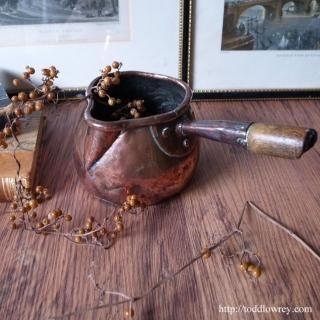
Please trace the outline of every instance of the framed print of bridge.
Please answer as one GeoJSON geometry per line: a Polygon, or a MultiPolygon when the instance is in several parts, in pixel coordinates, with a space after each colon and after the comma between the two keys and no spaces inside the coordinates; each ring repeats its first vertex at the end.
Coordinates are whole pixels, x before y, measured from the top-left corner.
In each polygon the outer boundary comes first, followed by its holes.
{"type": "Polygon", "coordinates": [[[185,27],[189,34],[187,55],[183,56],[185,63],[188,67],[184,79],[191,84],[194,90],[194,98],[251,98],[320,96],[320,30],[320,0],[219,0],[215,1],[207,0],[196,1],[188,0],[189,12],[189,21],[185,27]]]}

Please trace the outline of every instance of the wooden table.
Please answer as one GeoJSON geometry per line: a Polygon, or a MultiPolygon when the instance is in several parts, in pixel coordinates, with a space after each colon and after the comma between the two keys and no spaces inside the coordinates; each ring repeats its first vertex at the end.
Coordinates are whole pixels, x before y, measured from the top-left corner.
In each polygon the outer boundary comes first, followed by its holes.
{"type": "MultiPolygon", "coordinates": [[[[199,165],[193,180],[183,193],[160,205],[148,208],[142,215],[133,216],[128,219],[125,233],[109,251],[94,247],[79,246],[59,237],[37,235],[23,230],[11,231],[6,213],[1,215],[0,231],[1,249],[0,278],[0,319],[45,319],[81,309],[98,305],[99,294],[88,277],[94,265],[97,282],[108,290],[120,291],[131,296],[139,294],[198,254],[202,247],[218,239],[233,228],[246,201],[251,200],[306,240],[314,249],[320,251],[320,142],[300,160],[294,161],[249,154],[240,148],[203,140],[199,165]]],[[[272,224],[251,211],[245,217],[243,228],[246,233],[245,238],[251,248],[261,256],[264,271],[259,280],[254,280],[239,269],[239,260],[223,257],[217,250],[209,260],[200,260],[183,272],[173,281],[167,283],[134,305],[136,319],[320,319],[320,266],[316,259],[292,238],[272,224]],[[234,314],[219,312],[219,307],[239,306],[252,307],[256,305],[300,307],[312,307],[312,313],[293,313],[288,317],[280,313],[240,313],[234,314]]],[[[72,143],[72,134],[80,117],[83,106],[69,103],[46,111],[47,120],[40,151],[38,182],[51,188],[54,198],[41,207],[44,213],[58,206],[74,215],[73,223],[78,226],[86,216],[93,215],[101,219],[112,212],[113,208],[88,194],[78,181],[71,157],[72,143]]],[[[320,132],[320,101],[309,101],[229,102],[193,103],[197,118],[206,119],[252,120],[313,127],[320,132]]],[[[75,315],[69,319],[123,319],[124,305],[75,315]]],[[[0,204],[0,210],[4,213],[8,205],[0,204]]]]}

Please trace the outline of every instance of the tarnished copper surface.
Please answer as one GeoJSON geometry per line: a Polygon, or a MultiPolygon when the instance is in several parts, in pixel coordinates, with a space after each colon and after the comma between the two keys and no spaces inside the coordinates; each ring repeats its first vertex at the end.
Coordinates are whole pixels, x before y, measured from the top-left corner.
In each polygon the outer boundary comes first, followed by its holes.
{"type": "MultiPolygon", "coordinates": [[[[108,201],[115,203],[122,203],[125,199],[128,192],[137,194],[148,204],[156,203],[182,190],[189,180],[193,173],[197,165],[199,148],[197,144],[192,152],[188,156],[179,159],[167,156],[156,145],[150,132],[148,127],[128,130],[121,133],[111,146],[104,149],[97,150],[101,155],[92,166],[86,167],[78,150],[74,153],[76,165],[82,181],[95,195],[108,201]]],[[[86,151],[83,158],[86,159],[86,151]]]]}
{"type": "MultiPolygon", "coordinates": [[[[174,84],[182,90],[183,96],[177,105],[167,112],[135,120],[103,121],[92,116],[92,111],[96,103],[93,99],[89,99],[88,104],[75,136],[74,151],[74,160],[81,180],[90,192],[98,197],[114,203],[123,203],[128,193],[136,193],[147,204],[157,203],[181,191],[191,178],[198,162],[199,146],[197,137],[192,137],[188,146],[183,146],[185,137],[178,135],[175,131],[176,121],[193,120],[193,115],[188,111],[190,107],[191,91],[187,85],[175,79],[168,77],[137,72],[125,72],[122,76],[138,76],[152,79],[156,78],[174,84]],[[167,127],[171,128],[168,137],[162,136],[162,130],[167,127]]],[[[95,85],[97,78],[90,85],[88,90],[95,85]]]]}

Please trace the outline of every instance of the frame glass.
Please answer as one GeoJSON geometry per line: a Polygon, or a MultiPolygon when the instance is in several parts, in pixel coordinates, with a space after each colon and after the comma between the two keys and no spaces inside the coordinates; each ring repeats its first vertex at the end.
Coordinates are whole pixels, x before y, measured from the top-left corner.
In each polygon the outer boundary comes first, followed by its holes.
{"type": "Polygon", "coordinates": [[[194,99],[237,98],[257,98],[320,97],[320,72],[316,67],[320,62],[320,0],[294,0],[290,1],[266,0],[218,0],[213,2],[209,0],[196,1],[187,0],[185,4],[189,9],[189,16],[184,22],[184,30],[189,34],[183,58],[185,66],[183,79],[194,88],[194,99]]]}
{"type": "Polygon", "coordinates": [[[92,79],[99,75],[100,70],[106,65],[116,60],[123,62],[123,70],[138,70],[159,73],[179,77],[181,73],[181,24],[182,1],[176,1],[164,0],[160,2],[144,0],[54,0],[13,0],[0,2],[0,30],[1,34],[0,45],[0,80],[8,91],[13,90],[11,80],[22,73],[26,65],[30,65],[38,71],[35,80],[40,80],[39,70],[54,65],[60,70],[59,78],[56,83],[59,87],[75,91],[82,90],[87,87],[92,79]],[[162,16],[163,8],[166,8],[166,20],[162,16]]]}

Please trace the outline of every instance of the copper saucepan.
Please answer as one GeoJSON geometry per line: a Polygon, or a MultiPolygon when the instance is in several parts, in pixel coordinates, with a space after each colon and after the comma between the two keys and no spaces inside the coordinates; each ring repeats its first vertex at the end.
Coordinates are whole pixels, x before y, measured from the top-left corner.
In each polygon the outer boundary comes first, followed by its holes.
{"type": "MultiPolygon", "coordinates": [[[[148,204],[155,204],[181,191],[187,184],[194,172],[198,161],[199,151],[199,136],[213,140],[240,146],[252,152],[256,153],[293,159],[298,158],[315,144],[317,137],[316,131],[312,129],[272,125],[249,122],[240,122],[213,120],[204,120],[196,121],[190,106],[192,91],[186,83],[170,77],[148,73],[130,71],[121,73],[121,84],[112,89],[111,95],[124,100],[145,99],[145,104],[152,115],[143,118],[126,120],[110,121],[110,110],[98,99],[92,96],[88,99],[88,105],[76,132],[74,147],[74,158],[77,170],[81,180],[84,184],[95,196],[111,202],[119,204],[125,200],[127,193],[136,193],[148,204]]],[[[92,88],[98,83],[98,77],[89,86],[88,93],[92,92],[92,88]]]]}

